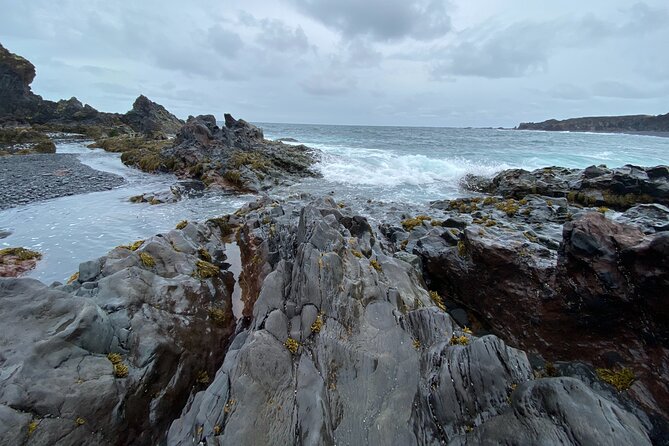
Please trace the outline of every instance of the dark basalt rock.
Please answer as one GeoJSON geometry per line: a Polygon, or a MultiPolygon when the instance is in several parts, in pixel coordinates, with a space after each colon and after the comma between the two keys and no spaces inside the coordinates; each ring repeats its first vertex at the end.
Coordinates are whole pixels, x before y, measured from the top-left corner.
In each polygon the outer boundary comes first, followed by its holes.
{"type": "Polygon", "coordinates": [[[153,102],[143,95],[140,95],[135,101],[132,109],[123,116],[121,120],[132,128],[137,132],[148,136],[172,134],[176,134],[183,125],[183,121],[177,118],[166,110],[163,106],[153,102]]]}
{"type": "Polygon", "coordinates": [[[629,390],[631,396],[640,404],[661,417],[669,418],[669,382],[664,374],[654,373],[669,363],[668,311],[665,297],[669,284],[669,233],[654,229],[665,223],[662,205],[640,205],[615,218],[621,221],[640,222],[641,226],[633,227],[608,218],[615,213],[582,208],[562,198],[527,196],[522,200],[502,200],[492,197],[467,199],[433,203],[432,220],[427,220],[407,234],[404,248],[399,243],[403,238],[394,233],[394,245],[419,256],[425,277],[432,288],[440,291],[446,302],[451,301],[466,308],[480,319],[484,325],[514,345],[539,353],[553,360],[585,360],[598,367],[624,366],[632,369],[638,379],[629,390]],[[457,218],[466,222],[465,229],[443,228],[450,219],[457,218]]]}
{"type": "Polygon", "coordinates": [[[258,191],[270,189],[280,183],[305,177],[318,175],[311,167],[317,161],[315,151],[304,146],[289,145],[264,139],[262,130],[243,120],[236,120],[231,115],[225,114],[225,127],[219,127],[214,116],[210,115],[190,117],[184,126],[177,133],[174,144],[161,150],[161,164],[182,177],[199,179],[209,186],[213,185],[227,189],[246,191],[258,191]]]}
{"type": "Polygon", "coordinates": [[[82,263],[71,284],[48,287],[29,279],[0,280],[0,341],[4,346],[1,370],[12,370],[0,384],[0,436],[20,444],[28,437],[30,444],[156,444],[179,445],[205,444],[452,444],[551,443],[574,444],[651,444],[655,422],[623,395],[613,395],[585,368],[555,379],[537,376],[525,352],[509,346],[494,335],[477,335],[460,325],[429,295],[415,266],[390,254],[372,223],[339,207],[331,198],[280,203],[263,197],[235,213],[204,225],[184,222],[179,229],[111,252],[104,258],[82,263]],[[234,325],[230,308],[230,275],[215,268],[226,259],[222,236],[239,225],[237,239],[241,252],[243,317],[230,344],[226,343],[234,325]]]}
{"type": "Polygon", "coordinates": [[[159,445],[169,426],[186,402],[191,391],[207,386],[222,362],[228,337],[234,328],[229,289],[225,284],[230,274],[209,263],[214,272],[204,275],[200,265],[203,249],[209,253],[209,261],[221,266],[226,258],[219,230],[190,222],[185,227],[131,246],[116,248],[103,258],[83,263],[69,285],[48,287],[33,279],[0,279],[0,342],[3,346],[0,365],[3,378],[0,385],[0,436],[2,444],[61,445],[159,445]]]}
{"type": "Polygon", "coordinates": [[[183,123],[163,107],[151,101],[144,96],[139,96],[133,105],[133,109],[124,115],[113,113],[100,112],[89,105],[84,104],[74,97],[56,102],[45,100],[32,92],[30,85],[35,77],[35,67],[26,59],[10,52],[0,45],[0,123],[13,127],[20,125],[30,124],[46,131],[53,130],[87,134],[96,138],[105,133],[125,134],[134,132],[151,137],[176,133],[183,123]]]}
{"type": "Polygon", "coordinates": [[[24,58],[10,52],[0,44],[0,123],[4,120],[20,120],[33,115],[39,107],[42,98],[32,93],[30,85],[34,79],[36,74],[34,65],[24,58]]]}
{"type": "Polygon", "coordinates": [[[521,123],[517,128],[521,130],[567,131],[580,132],[638,133],[669,132],[669,114],[655,116],[645,115],[614,116],[574,118],[563,120],[557,120],[553,119],[537,123],[521,123]]]}
{"type": "Polygon", "coordinates": [[[466,189],[498,195],[508,198],[521,199],[530,194],[538,194],[553,197],[567,197],[571,202],[591,206],[604,206],[623,210],[640,203],[657,203],[669,206],[669,166],[659,166],[647,168],[630,165],[626,165],[622,167],[609,169],[604,166],[592,166],[585,169],[572,169],[553,167],[539,169],[529,172],[522,169],[514,169],[503,171],[491,179],[469,176],[464,179],[462,185],[466,189]]]}

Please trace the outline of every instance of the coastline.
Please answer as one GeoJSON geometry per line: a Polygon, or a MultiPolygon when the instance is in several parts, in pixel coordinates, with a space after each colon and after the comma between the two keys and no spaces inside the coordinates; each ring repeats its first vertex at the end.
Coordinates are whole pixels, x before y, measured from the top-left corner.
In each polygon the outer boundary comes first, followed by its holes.
{"type": "Polygon", "coordinates": [[[534,132],[557,133],[573,133],[592,134],[615,135],[628,135],[645,136],[665,138],[669,138],[669,132],[661,132],[639,131],[625,131],[615,132],[609,131],[577,130],[557,130],[535,129],[504,128],[499,128],[499,130],[521,131],[526,132],[534,132]]]}

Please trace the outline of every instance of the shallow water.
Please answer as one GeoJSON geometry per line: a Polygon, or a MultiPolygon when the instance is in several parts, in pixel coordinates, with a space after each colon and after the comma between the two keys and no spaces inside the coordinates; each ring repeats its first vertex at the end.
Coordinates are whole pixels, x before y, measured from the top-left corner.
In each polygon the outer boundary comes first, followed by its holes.
{"type": "MultiPolygon", "coordinates": [[[[611,167],[631,163],[641,165],[669,164],[669,138],[615,134],[562,133],[475,129],[327,126],[275,124],[260,124],[268,138],[292,137],[323,152],[318,168],[324,178],[305,180],[299,184],[274,191],[278,196],[309,191],[316,194],[333,193],[336,199],[357,204],[372,200],[420,205],[432,200],[456,197],[464,193],[458,189],[458,181],[467,173],[491,175],[500,170],[513,167],[532,169],[547,166],[584,167],[594,164],[605,164],[611,167]]],[[[86,148],[85,142],[57,142],[58,153],[76,153],[82,162],[94,168],[118,174],[126,178],[126,184],[114,190],[55,199],[0,212],[0,230],[9,229],[14,234],[0,241],[0,246],[22,246],[38,250],[45,256],[36,269],[27,275],[46,282],[63,281],[76,271],[80,262],[102,256],[112,248],[171,229],[181,220],[202,220],[232,212],[252,198],[209,194],[201,198],[187,199],[174,204],[151,205],[129,203],[129,196],[166,190],[176,181],[172,175],[149,175],[122,165],[119,155],[86,148]]]]}
{"type": "Polygon", "coordinates": [[[14,233],[0,242],[0,246],[22,246],[40,251],[44,256],[35,269],[26,275],[50,283],[54,281],[63,281],[77,270],[80,262],[102,256],[114,247],[170,230],[181,220],[195,220],[199,221],[233,212],[252,197],[216,196],[210,195],[200,198],[183,200],[177,203],[156,205],[129,203],[129,197],[143,193],[167,190],[177,179],[171,175],[150,175],[124,166],[120,161],[120,155],[86,148],[85,142],[66,142],[57,144],[57,153],[76,153],[82,162],[96,169],[116,173],[127,179],[124,186],[108,191],[58,198],[0,212],[0,228],[9,230],[14,233]]]}

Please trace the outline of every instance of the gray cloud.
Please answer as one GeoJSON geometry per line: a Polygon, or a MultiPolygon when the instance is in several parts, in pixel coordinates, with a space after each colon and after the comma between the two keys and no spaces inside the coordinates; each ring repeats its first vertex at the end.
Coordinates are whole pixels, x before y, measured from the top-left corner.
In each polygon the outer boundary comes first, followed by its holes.
{"type": "Polygon", "coordinates": [[[639,3],[624,11],[625,21],[619,23],[603,20],[590,13],[576,19],[567,17],[546,21],[526,21],[506,26],[500,26],[494,21],[482,27],[460,33],[458,41],[442,49],[436,55],[439,60],[432,64],[431,73],[436,78],[442,78],[449,75],[470,76],[477,76],[489,78],[508,78],[519,77],[546,70],[550,59],[558,51],[570,48],[587,48],[592,47],[604,41],[616,38],[628,38],[632,35],[645,35],[666,27],[668,15],[666,9],[654,9],[643,3],[639,3]]]}
{"type": "Polygon", "coordinates": [[[474,0],[455,2],[444,0],[255,0],[222,6],[214,0],[189,3],[172,0],[149,0],[115,3],[103,0],[31,1],[0,0],[0,43],[36,64],[38,75],[32,87],[36,93],[53,100],[75,96],[101,110],[126,112],[141,92],[179,115],[231,112],[250,121],[471,126],[514,126],[517,122],[583,114],[667,113],[669,58],[665,56],[664,42],[669,41],[669,20],[666,0],[649,0],[635,4],[622,0],[569,0],[539,3],[522,0],[474,0]]]}
{"type": "Polygon", "coordinates": [[[218,54],[233,58],[243,49],[244,44],[239,34],[224,28],[219,24],[217,24],[209,28],[207,41],[218,54]]]}
{"type": "Polygon", "coordinates": [[[309,41],[302,27],[298,26],[294,28],[288,26],[280,20],[262,20],[260,23],[260,31],[255,40],[263,47],[270,50],[281,52],[304,52],[310,49],[309,41]]]}
{"type": "Polygon", "coordinates": [[[335,96],[350,93],[356,86],[356,81],[352,78],[342,73],[322,73],[318,74],[315,74],[301,81],[300,84],[307,93],[317,96],[335,96]]]}
{"type": "Polygon", "coordinates": [[[447,10],[448,3],[444,0],[291,0],[300,10],[329,27],[341,32],[345,37],[352,38],[362,36],[367,36],[377,40],[388,41],[410,37],[419,40],[427,40],[442,36],[451,30],[451,22],[447,10]]]}
{"type": "Polygon", "coordinates": [[[593,95],[600,97],[614,98],[631,99],[643,99],[652,98],[660,96],[665,96],[667,93],[667,88],[661,89],[662,90],[653,88],[649,89],[642,89],[624,82],[614,81],[603,81],[595,83],[592,87],[593,95]]]}
{"type": "Polygon", "coordinates": [[[554,86],[548,93],[551,97],[558,99],[573,101],[578,101],[587,99],[592,96],[587,90],[578,86],[571,84],[566,83],[562,83],[554,86]]]}

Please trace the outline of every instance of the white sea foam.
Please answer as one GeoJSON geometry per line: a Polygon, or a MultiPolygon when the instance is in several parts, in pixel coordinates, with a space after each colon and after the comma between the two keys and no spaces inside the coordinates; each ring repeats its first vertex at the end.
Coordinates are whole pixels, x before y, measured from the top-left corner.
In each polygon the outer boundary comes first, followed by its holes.
{"type": "Polygon", "coordinates": [[[456,183],[467,174],[485,175],[489,176],[501,170],[512,167],[506,164],[487,164],[458,157],[436,158],[418,154],[399,155],[392,152],[374,149],[365,149],[345,147],[334,148],[321,146],[324,154],[318,166],[324,178],[328,181],[350,185],[385,186],[383,187],[406,185],[421,186],[442,183],[456,183]]]}

